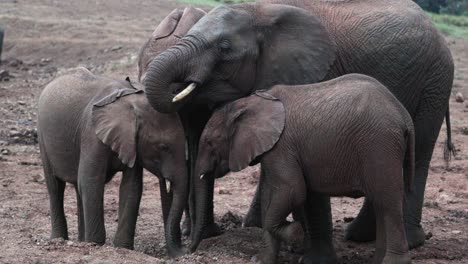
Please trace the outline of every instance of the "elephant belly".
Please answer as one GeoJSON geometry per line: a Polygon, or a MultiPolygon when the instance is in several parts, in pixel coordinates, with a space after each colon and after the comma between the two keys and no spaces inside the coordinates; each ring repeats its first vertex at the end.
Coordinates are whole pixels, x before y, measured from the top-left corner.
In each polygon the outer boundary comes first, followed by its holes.
{"type": "Polygon", "coordinates": [[[315,168],[311,169],[309,175],[306,175],[308,186],[308,191],[319,193],[330,196],[337,196],[339,197],[344,196],[348,197],[357,198],[364,196],[365,194],[360,181],[358,173],[353,173],[353,169],[347,170],[340,170],[335,167],[331,167],[327,168],[322,167],[320,168],[315,168]]]}

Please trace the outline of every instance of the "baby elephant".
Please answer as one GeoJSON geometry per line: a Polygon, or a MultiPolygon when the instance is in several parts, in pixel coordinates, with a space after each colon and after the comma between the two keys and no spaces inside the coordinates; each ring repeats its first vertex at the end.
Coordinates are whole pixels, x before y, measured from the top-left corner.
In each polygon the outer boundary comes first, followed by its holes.
{"type": "Polygon", "coordinates": [[[94,75],[85,68],[77,68],[74,72],[53,80],[44,90],[39,99],[38,124],[39,143],[50,200],[50,213],[52,228],[52,238],[61,237],[68,240],[67,225],[64,212],[63,201],[66,182],[73,184],[76,190],[78,205],[78,222],[79,240],[103,244],[106,238],[104,222],[104,210],[103,206],[104,186],[119,171],[123,172],[119,195],[119,205],[118,226],[113,245],[133,249],[136,223],[142,191],[143,167],[159,177],[167,247],[170,255],[177,255],[181,253],[180,235],[180,221],[187,198],[187,185],[188,179],[185,163],[185,142],[183,128],[177,114],[162,114],[157,112],[149,105],[143,91],[135,89],[128,81],[119,81],[94,75]]]}
{"type": "MultiPolygon", "coordinates": [[[[315,213],[311,207],[313,194],[356,197],[366,196],[372,201],[377,217],[377,239],[374,263],[410,263],[410,259],[405,234],[402,209],[406,187],[410,186],[414,173],[414,130],[410,115],[394,96],[381,84],[373,78],[357,74],[350,74],[327,82],[292,87],[278,86],[232,102],[215,111],[202,134],[196,169],[201,178],[210,170],[220,175],[230,171],[239,171],[253,163],[260,162],[264,173],[261,182],[262,223],[267,246],[258,257],[262,263],[275,263],[280,239],[293,244],[301,241],[311,225],[310,216],[315,213]],[[302,222],[286,222],[287,216],[292,212],[298,215],[302,222]]],[[[304,263],[310,263],[312,245],[305,245],[306,249],[304,263]]]]}

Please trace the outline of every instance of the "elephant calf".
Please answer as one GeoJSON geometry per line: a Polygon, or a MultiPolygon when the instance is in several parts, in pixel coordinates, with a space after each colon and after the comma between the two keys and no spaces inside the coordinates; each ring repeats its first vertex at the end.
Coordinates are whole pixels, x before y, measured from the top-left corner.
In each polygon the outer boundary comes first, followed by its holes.
{"type": "MultiPolygon", "coordinates": [[[[232,102],[215,111],[202,134],[195,172],[203,179],[204,174],[211,172],[220,176],[229,171],[239,171],[253,163],[260,162],[264,173],[261,179],[262,225],[265,231],[266,248],[258,255],[262,263],[275,263],[280,239],[290,243],[303,242],[303,235],[313,235],[308,232],[313,224],[310,218],[315,213],[312,207],[314,194],[356,197],[366,196],[372,201],[377,215],[377,235],[375,263],[410,263],[402,210],[406,185],[409,189],[414,173],[414,130],[410,115],[395,97],[381,84],[373,78],[357,74],[350,74],[323,83],[288,87],[281,85],[232,102]],[[289,223],[284,220],[293,212],[302,220],[302,225],[298,222],[289,223]]],[[[305,263],[310,263],[314,245],[305,245],[305,263]]]]}
{"type": "Polygon", "coordinates": [[[143,168],[160,177],[161,197],[167,247],[170,255],[177,255],[181,253],[180,238],[180,219],[186,202],[188,177],[185,165],[185,142],[183,128],[177,114],[162,114],[155,111],[148,103],[143,91],[133,88],[129,81],[120,81],[94,75],[84,68],[78,68],[73,72],[55,79],[44,89],[39,99],[38,122],[39,143],[46,181],[50,199],[50,213],[52,228],[52,238],[61,237],[68,240],[67,225],[64,212],[63,201],[66,182],[74,184],[77,196],[79,240],[103,244],[106,240],[103,204],[104,186],[119,171],[123,172],[119,195],[119,212],[117,232],[114,239],[114,246],[133,249],[136,223],[142,191],[143,168]]]}

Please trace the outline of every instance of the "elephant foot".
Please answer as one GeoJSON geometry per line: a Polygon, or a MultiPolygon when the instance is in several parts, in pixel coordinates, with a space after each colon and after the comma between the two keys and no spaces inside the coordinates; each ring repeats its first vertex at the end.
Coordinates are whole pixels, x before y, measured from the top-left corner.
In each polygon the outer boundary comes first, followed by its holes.
{"type": "Polygon", "coordinates": [[[130,241],[124,241],[116,239],[114,239],[113,243],[114,247],[119,248],[123,248],[131,250],[134,250],[134,245],[133,241],[129,242],[130,241]]]}
{"type": "Polygon", "coordinates": [[[371,217],[363,216],[360,215],[354,219],[347,227],[345,233],[345,239],[350,241],[359,242],[365,242],[374,241],[376,238],[376,226],[375,219],[371,217]]]}
{"type": "Polygon", "coordinates": [[[113,243],[114,247],[119,248],[123,248],[131,250],[134,250],[134,248],[133,244],[125,243],[119,243],[115,242],[113,243]]]}
{"type": "Polygon", "coordinates": [[[63,238],[64,240],[68,240],[69,239],[67,230],[66,229],[64,230],[53,230],[51,235],[50,238],[50,239],[63,238]]]}
{"type": "Polygon", "coordinates": [[[317,252],[319,251],[315,252],[310,252],[301,257],[298,262],[302,264],[334,264],[338,262],[337,259],[335,252],[328,254],[327,254],[323,252],[317,252]]]}
{"type": "Polygon", "coordinates": [[[168,247],[167,249],[169,257],[172,258],[177,258],[187,254],[188,252],[189,251],[183,248],[170,248],[168,247]]]}
{"type": "Polygon", "coordinates": [[[408,253],[400,255],[394,254],[387,254],[384,258],[382,262],[384,264],[409,264],[411,263],[411,259],[408,253]]]}
{"type": "Polygon", "coordinates": [[[204,239],[221,235],[223,233],[221,229],[218,224],[217,224],[213,222],[213,223],[208,224],[204,229],[204,231],[202,235],[202,239],[204,239]]]}
{"type": "Polygon", "coordinates": [[[421,246],[425,243],[426,237],[425,233],[423,229],[419,224],[418,226],[414,227],[406,227],[406,235],[408,243],[408,248],[411,249],[417,248],[421,246]]]}
{"type": "Polygon", "coordinates": [[[52,234],[50,237],[51,241],[53,239],[61,238],[65,240],[69,240],[68,235],[58,234],[52,234]]]}
{"type": "Polygon", "coordinates": [[[256,210],[255,208],[250,208],[247,214],[244,219],[243,224],[242,222],[242,227],[256,227],[260,228],[262,227],[261,220],[261,214],[260,210],[256,210]]]}
{"type": "Polygon", "coordinates": [[[266,251],[259,253],[260,254],[254,256],[251,258],[251,262],[255,263],[266,264],[272,264],[276,263],[276,255],[270,252],[267,252],[266,251]]]}

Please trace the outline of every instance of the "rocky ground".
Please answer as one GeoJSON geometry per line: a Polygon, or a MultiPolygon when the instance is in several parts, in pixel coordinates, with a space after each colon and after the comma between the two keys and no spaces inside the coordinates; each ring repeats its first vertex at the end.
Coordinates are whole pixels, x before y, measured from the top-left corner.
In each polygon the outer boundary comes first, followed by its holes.
{"type": "MultiPolygon", "coordinates": [[[[3,58],[0,68],[0,263],[7,263],[203,263],[249,263],[252,256],[256,254],[261,246],[261,232],[257,229],[240,227],[241,217],[245,215],[259,176],[257,168],[250,168],[217,181],[215,193],[215,212],[217,220],[224,229],[224,235],[203,241],[197,252],[175,260],[168,259],[165,254],[158,188],[158,182],[155,177],[147,173],[137,229],[135,250],[116,249],[110,245],[117,226],[118,189],[120,176],[106,186],[105,211],[108,242],[103,246],[77,242],[76,200],[73,188],[69,185],[66,190],[65,206],[71,240],[48,240],[50,230],[47,194],[37,145],[36,118],[37,99],[44,86],[56,76],[73,67],[85,66],[95,73],[120,78],[128,75],[136,81],[136,58],[139,48],[164,16],[181,4],[170,0],[119,0],[97,1],[93,0],[71,1],[41,0],[2,0],[0,4],[0,25],[6,29],[3,58]]],[[[423,224],[427,233],[426,245],[411,252],[414,263],[468,263],[468,187],[468,98],[463,102],[456,102],[456,92],[468,96],[468,41],[447,37],[457,66],[451,102],[451,117],[454,141],[459,155],[448,164],[443,161],[443,143],[446,133],[443,127],[431,164],[424,209],[423,224]]],[[[344,241],[343,236],[346,225],[358,212],[363,199],[333,198],[334,240],[341,263],[360,263],[369,262],[373,253],[373,243],[359,244],[344,241]]],[[[280,256],[281,262],[294,263],[300,256],[282,249],[280,256]]]]}

